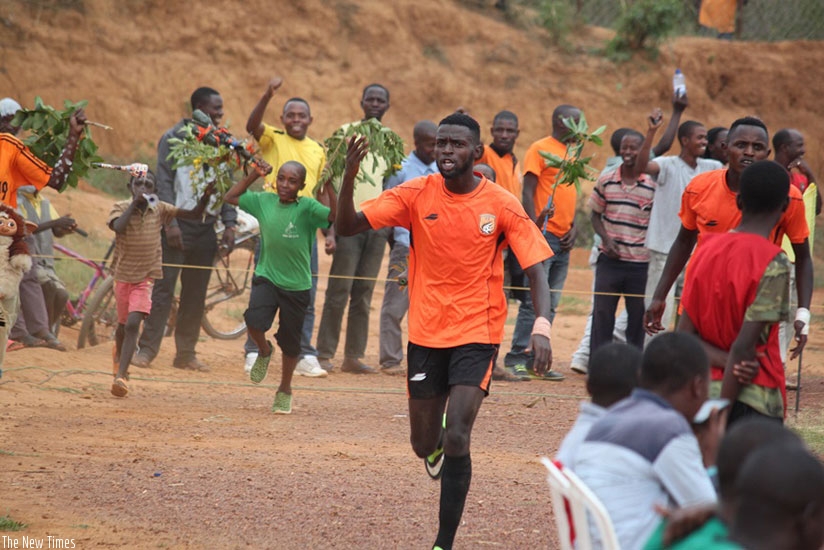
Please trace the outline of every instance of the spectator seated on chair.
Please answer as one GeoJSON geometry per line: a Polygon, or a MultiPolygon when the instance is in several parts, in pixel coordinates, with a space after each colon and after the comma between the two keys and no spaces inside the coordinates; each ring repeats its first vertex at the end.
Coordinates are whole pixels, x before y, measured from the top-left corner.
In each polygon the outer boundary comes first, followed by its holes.
{"type": "Polygon", "coordinates": [[[689,422],[706,399],[709,389],[709,360],[699,340],[693,336],[681,333],[667,333],[653,339],[644,352],[640,376],[640,387],[632,392],[631,396],[611,408],[590,430],[575,456],[572,469],[600,500],[611,518],[621,548],[628,550],[641,548],[657,525],[659,520],[654,508],[656,504],[674,507],[715,503],[716,495],[705,467],[715,462],[711,444],[723,428],[724,415],[713,413],[701,438],[707,444],[703,452],[689,422]]]}
{"type": "Polygon", "coordinates": [[[564,439],[555,458],[569,469],[574,462],[575,454],[594,423],[606,414],[608,408],[629,396],[637,386],[642,355],[638,349],[623,343],[612,343],[597,349],[589,364],[586,386],[587,391],[591,397],[591,401],[581,401],[579,414],[573,426],[564,439]]]}

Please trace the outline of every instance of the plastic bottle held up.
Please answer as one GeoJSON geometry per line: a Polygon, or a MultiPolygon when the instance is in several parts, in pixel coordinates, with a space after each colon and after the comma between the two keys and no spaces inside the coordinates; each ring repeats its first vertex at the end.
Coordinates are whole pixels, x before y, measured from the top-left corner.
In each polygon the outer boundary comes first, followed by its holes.
{"type": "Polygon", "coordinates": [[[674,93],[677,97],[681,97],[686,95],[686,85],[685,78],[683,74],[680,69],[676,69],[673,78],[673,89],[674,93]]]}

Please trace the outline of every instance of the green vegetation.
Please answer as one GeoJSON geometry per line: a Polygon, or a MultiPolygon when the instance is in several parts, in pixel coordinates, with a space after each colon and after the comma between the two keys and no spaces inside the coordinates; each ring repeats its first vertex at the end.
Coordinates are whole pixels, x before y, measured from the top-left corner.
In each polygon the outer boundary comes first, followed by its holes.
{"type": "Polygon", "coordinates": [[[634,52],[645,50],[653,59],[658,53],[658,47],[662,40],[673,34],[683,18],[683,3],[679,0],[637,0],[625,5],[616,23],[616,35],[607,45],[605,52],[612,60],[627,60],[634,52]]]}
{"type": "Polygon", "coordinates": [[[232,160],[236,154],[227,146],[221,143],[215,146],[198,139],[192,126],[188,124],[182,127],[181,132],[182,138],[169,138],[170,152],[167,158],[172,161],[172,169],[194,167],[191,171],[191,183],[194,189],[203,189],[210,181],[215,181],[216,187],[215,196],[219,199],[233,186],[233,179],[232,160]]]}
{"type": "Polygon", "coordinates": [[[7,514],[4,516],[0,516],[0,531],[19,531],[25,529],[28,525],[14,520],[7,514]]]}
{"type": "Polygon", "coordinates": [[[820,457],[824,457],[824,426],[821,425],[820,418],[815,412],[803,410],[803,396],[802,399],[802,409],[798,417],[792,419],[794,403],[795,397],[789,397],[788,410],[788,425],[792,429],[803,439],[812,452],[816,454],[820,457]]]}
{"type": "MultiPolygon", "coordinates": [[[[11,123],[30,133],[23,141],[35,155],[49,166],[54,167],[59,159],[68,139],[70,128],[70,119],[75,111],[86,106],[88,101],[82,101],[75,103],[65,99],[63,111],[59,111],[45,104],[38,95],[34,101],[35,105],[34,109],[20,109],[11,123]]],[[[87,125],[83,130],[84,134],[78,146],[66,180],[66,186],[76,187],[79,179],[85,177],[94,162],[102,162],[102,158],[97,155],[98,147],[92,139],[90,129],[87,125]]]]}
{"type": "Polygon", "coordinates": [[[590,165],[593,156],[583,157],[583,148],[589,143],[601,146],[603,142],[600,136],[606,129],[605,125],[598,128],[591,133],[583,111],[578,121],[570,117],[566,117],[561,120],[569,131],[563,138],[567,145],[567,150],[563,158],[549,152],[539,151],[540,155],[545,159],[545,166],[558,169],[558,175],[552,189],[553,194],[558,185],[574,185],[579,195],[581,192],[580,179],[593,180],[596,172],[590,165]]]}
{"type": "Polygon", "coordinates": [[[592,308],[592,297],[588,294],[584,295],[580,294],[571,294],[568,290],[562,294],[559,304],[559,311],[563,312],[566,315],[588,315],[592,308]]]}
{"type": "Polygon", "coordinates": [[[540,0],[537,7],[538,13],[537,21],[543,28],[547,30],[550,36],[550,40],[553,45],[567,49],[569,48],[568,36],[574,25],[575,21],[574,9],[569,0],[540,0]]]}
{"type": "MultiPolygon", "coordinates": [[[[367,138],[369,151],[373,156],[372,167],[361,164],[368,169],[360,171],[356,180],[356,185],[363,182],[376,186],[382,185],[382,181],[377,182],[366,172],[375,170],[379,167],[378,158],[383,159],[388,167],[382,178],[388,177],[400,168],[402,162],[406,157],[402,138],[389,128],[384,126],[375,118],[352,124],[338,130],[323,142],[327,152],[327,164],[322,173],[319,181],[324,182],[331,179],[337,192],[345,170],[346,156],[349,140],[355,136],[363,136],[367,138]]],[[[370,162],[365,159],[364,163],[370,162]]]]}

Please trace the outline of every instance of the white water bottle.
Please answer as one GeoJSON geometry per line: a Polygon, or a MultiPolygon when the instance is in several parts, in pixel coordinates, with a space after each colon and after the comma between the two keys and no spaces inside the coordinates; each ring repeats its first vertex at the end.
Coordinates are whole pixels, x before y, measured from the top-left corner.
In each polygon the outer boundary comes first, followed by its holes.
{"type": "Polygon", "coordinates": [[[681,97],[686,95],[686,87],[685,78],[683,74],[680,69],[676,69],[673,78],[673,89],[675,97],[681,97]]]}

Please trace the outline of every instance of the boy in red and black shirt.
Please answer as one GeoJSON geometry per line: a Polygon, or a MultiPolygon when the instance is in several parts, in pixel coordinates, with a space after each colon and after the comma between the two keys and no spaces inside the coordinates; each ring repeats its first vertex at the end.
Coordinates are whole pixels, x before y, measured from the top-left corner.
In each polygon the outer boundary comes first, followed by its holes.
{"type": "Polygon", "coordinates": [[[682,300],[684,311],[677,330],[694,333],[701,338],[711,358],[711,396],[730,399],[733,403],[728,422],[756,414],[783,422],[786,401],[785,381],[778,340],[778,323],[787,318],[789,306],[788,283],[791,265],[780,247],[770,242],[769,236],[789,204],[789,176],[785,168],[772,161],[758,161],[742,172],[737,203],[742,212],[741,223],[730,233],[703,235],[701,246],[691,260],[682,300]],[[744,361],[758,361],[759,368],[750,383],[741,383],[733,371],[733,366],[744,361]]]}

